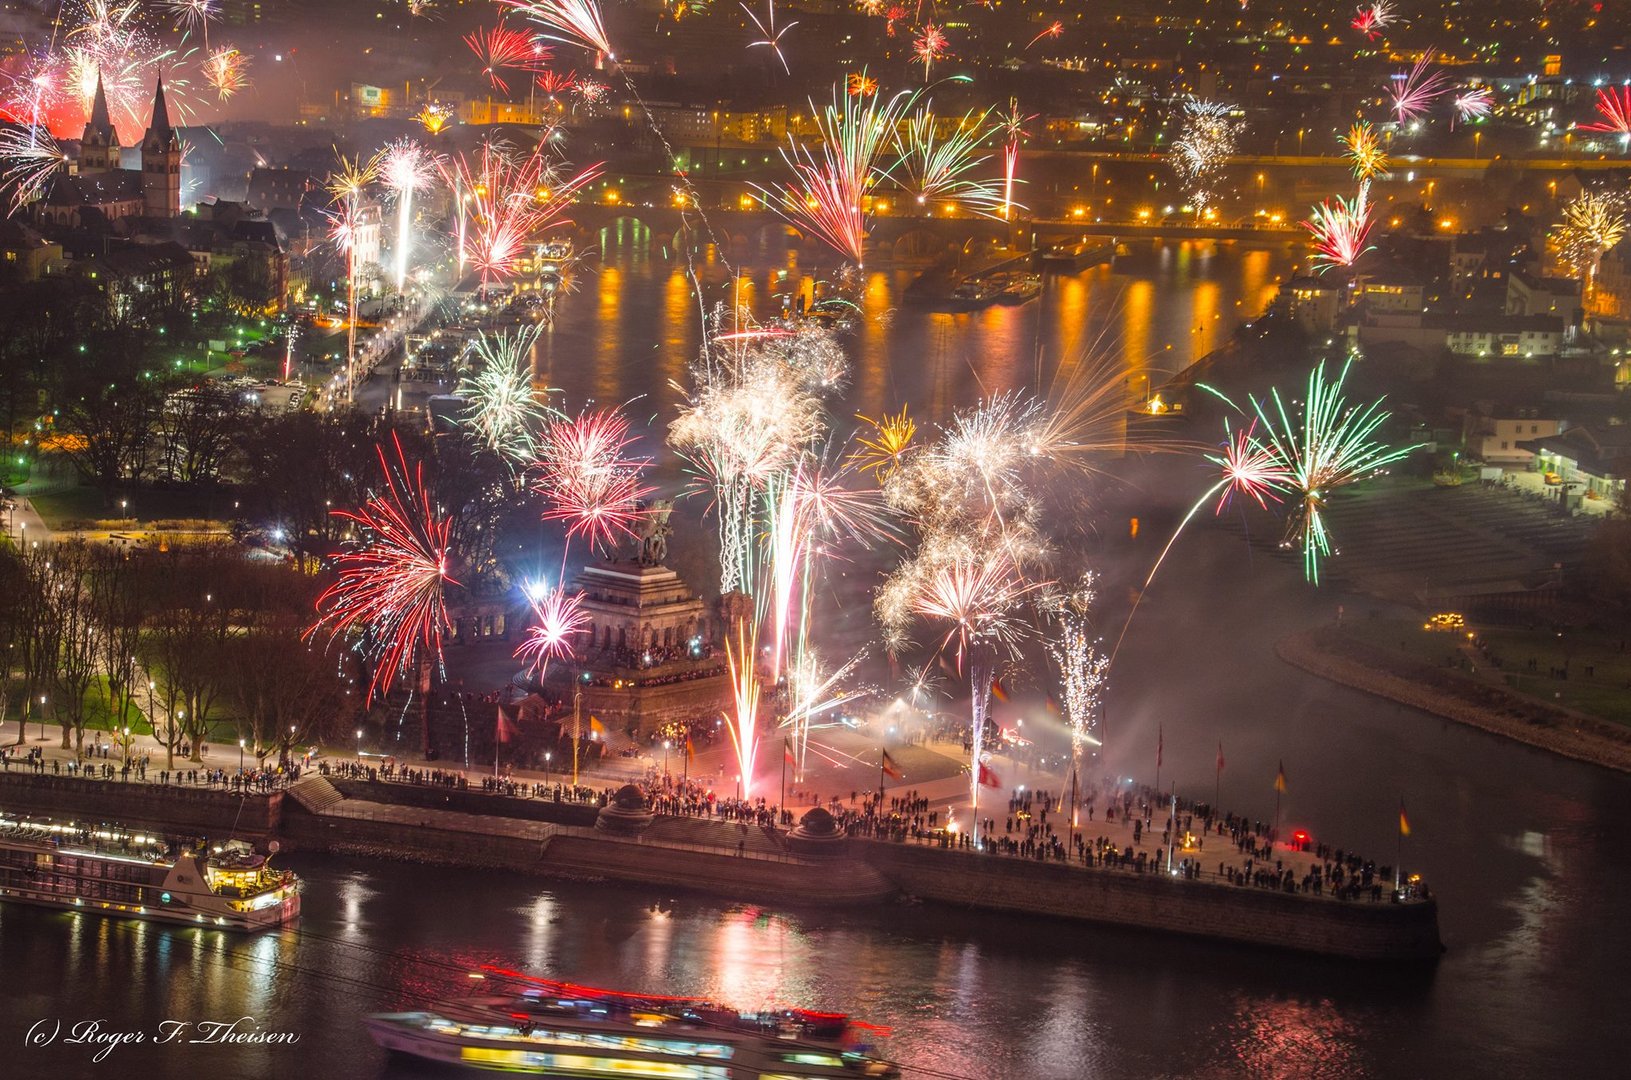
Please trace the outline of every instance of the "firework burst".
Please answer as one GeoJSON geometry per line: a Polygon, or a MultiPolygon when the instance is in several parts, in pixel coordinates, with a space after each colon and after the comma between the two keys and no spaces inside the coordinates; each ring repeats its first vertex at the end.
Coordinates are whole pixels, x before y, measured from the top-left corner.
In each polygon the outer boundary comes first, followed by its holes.
{"type": "Polygon", "coordinates": [[[642,476],[650,461],[631,452],[637,440],[626,417],[614,409],[586,410],[574,419],[560,418],[546,424],[537,442],[533,487],[547,501],[543,519],[568,521],[567,538],[582,536],[593,550],[611,550],[621,539],[635,537],[634,527],[642,513],[641,501],[655,490],[642,482],[642,476]]]}
{"type": "Polygon", "coordinates": [[[913,52],[918,61],[924,64],[925,83],[929,78],[931,65],[945,54],[949,43],[942,29],[930,22],[921,28],[913,43],[913,52]]]}
{"type": "Polygon", "coordinates": [[[395,284],[398,292],[404,291],[412,242],[413,205],[415,194],[430,187],[439,172],[439,158],[413,139],[404,138],[388,144],[382,152],[379,170],[380,181],[396,202],[397,226],[393,255],[395,284]]]}
{"type": "Polygon", "coordinates": [[[1415,118],[1426,112],[1433,102],[1448,90],[1448,80],[1441,72],[1429,72],[1430,56],[1423,56],[1410,71],[1396,74],[1392,77],[1389,93],[1392,111],[1400,124],[1415,118]]]}
{"type": "Polygon", "coordinates": [[[744,3],[738,4],[764,37],[749,43],[749,47],[767,47],[773,52],[784,68],[784,72],[790,73],[790,69],[781,47],[781,38],[798,25],[797,20],[778,29],[775,24],[774,0],[767,0],[767,18],[763,21],[744,3]]]}
{"type": "Polygon", "coordinates": [[[1380,35],[1380,31],[1392,23],[1393,17],[1391,4],[1386,0],[1377,0],[1372,6],[1356,8],[1356,14],[1351,23],[1352,27],[1360,32],[1369,40],[1375,41],[1380,35]]]}
{"type": "Polygon", "coordinates": [[[915,94],[902,92],[886,99],[865,95],[850,95],[834,87],[833,102],[818,114],[819,150],[809,148],[815,140],[791,139],[781,155],[796,179],[775,189],[758,188],[767,206],[801,230],[817,236],[855,264],[861,262],[866,232],[865,199],[873,185],[888,174],[880,160],[895,142],[897,130],[915,103],[915,94]]]}
{"type": "Polygon", "coordinates": [[[531,461],[536,450],[537,436],[547,418],[560,415],[540,402],[531,377],[531,355],[542,328],[536,325],[525,325],[512,333],[479,333],[470,350],[479,362],[474,375],[461,382],[456,394],[466,402],[466,422],[487,447],[517,465],[531,461]]]}
{"type": "Polygon", "coordinates": [[[1631,140],[1631,87],[1622,86],[1617,88],[1612,87],[1598,90],[1596,100],[1596,108],[1603,120],[1582,126],[1578,129],[1585,131],[1613,133],[1620,135],[1623,140],[1631,140]]]}
{"type": "Polygon", "coordinates": [[[337,558],[338,579],[317,601],[318,620],[305,632],[308,638],[326,628],[331,641],[343,633],[358,632],[360,649],[374,662],[367,697],[383,693],[397,677],[409,674],[416,662],[440,659],[442,634],[452,626],[445,607],[445,587],[457,584],[449,574],[451,518],[438,515],[420,464],[410,466],[399,441],[393,436],[393,453],[389,458],[383,446],[377,448],[384,484],[383,489],[355,511],[334,511],[335,515],[353,523],[359,535],[352,548],[337,558]]]}
{"type": "Polygon", "coordinates": [[[461,153],[442,169],[461,202],[458,225],[463,239],[460,247],[485,280],[512,276],[529,240],[547,229],[566,224],[562,214],[580,191],[600,175],[598,164],[570,177],[545,154],[546,142],[541,141],[526,155],[491,141],[483,144],[474,160],[461,153]]]}
{"type": "Polygon", "coordinates": [[[1234,105],[1191,98],[1184,105],[1180,136],[1172,145],[1172,163],[1191,203],[1199,211],[1204,211],[1216,201],[1217,193],[1213,190],[1219,171],[1234,152],[1241,125],[1233,116],[1234,105]]]}
{"type": "Polygon", "coordinates": [[[0,190],[9,190],[9,216],[25,205],[43,196],[56,175],[67,166],[68,159],[61,147],[43,126],[0,126],[0,190]]]}
{"type": "Polygon", "coordinates": [[[513,655],[527,662],[527,672],[541,681],[550,661],[569,659],[574,655],[575,639],[592,626],[592,620],[583,605],[584,594],[580,591],[569,593],[558,587],[542,590],[538,595],[528,597],[534,621],[513,655]]]}
{"type": "Polygon", "coordinates": [[[1353,125],[1347,135],[1338,137],[1349,158],[1355,179],[1362,182],[1370,181],[1388,172],[1389,158],[1382,146],[1380,135],[1368,121],[1359,121],[1353,125]]]}
{"type": "Polygon", "coordinates": [[[1064,31],[1063,22],[1055,21],[1032,38],[1025,47],[1027,51],[1045,37],[1055,39],[1059,38],[1064,31]]]}
{"type": "Polygon", "coordinates": [[[989,122],[991,109],[966,113],[946,138],[937,138],[937,132],[943,125],[927,103],[912,114],[899,133],[896,163],[889,170],[891,177],[914,196],[919,206],[927,206],[934,201],[952,202],[988,216],[996,216],[1005,203],[1003,189],[995,177],[977,177],[972,174],[992,157],[979,145],[999,129],[989,122]]]}
{"type": "Polygon", "coordinates": [[[899,466],[903,457],[910,448],[917,428],[904,405],[898,414],[883,413],[877,421],[860,414],[857,418],[872,427],[871,436],[856,436],[857,449],[850,456],[850,463],[864,472],[871,472],[880,485],[884,484],[899,466]]]}
{"type": "Polygon", "coordinates": [[[414,117],[428,134],[434,136],[439,134],[445,129],[455,112],[451,106],[441,103],[427,102],[414,117]]]}
{"type": "Polygon", "coordinates": [[[1102,745],[1097,733],[1102,697],[1108,681],[1109,659],[1095,630],[1092,610],[1096,600],[1095,577],[1090,570],[1066,593],[1054,597],[1051,606],[1055,632],[1047,639],[1047,649],[1059,669],[1064,715],[1070,730],[1073,768],[1080,769],[1089,746],[1102,745]]]}
{"type": "Polygon", "coordinates": [[[1561,259],[1584,277],[1584,290],[1588,296],[1593,291],[1595,277],[1603,255],[1618,244],[1626,234],[1627,224],[1624,197],[1590,189],[1563,207],[1562,221],[1554,235],[1561,259]]]}
{"type": "Polygon", "coordinates": [[[1346,362],[1334,381],[1327,379],[1323,361],[1310,373],[1300,411],[1293,417],[1278,390],[1271,391],[1272,409],[1254,401],[1255,414],[1263,429],[1262,447],[1271,457],[1256,475],[1270,475],[1288,490],[1293,506],[1281,547],[1300,550],[1307,580],[1318,584],[1320,560],[1334,553],[1332,538],[1325,521],[1325,508],[1332,493],[1373,475],[1409,454],[1415,447],[1390,448],[1374,436],[1390,417],[1379,401],[1360,407],[1349,406],[1342,389],[1350,366],[1346,362]]]}
{"type": "Polygon", "coordinates": [[[222,101],[226,101],[249,85],[247,74],[248,57],[234,47],[229,45],[219,47],[208,53],[202,64],[202,69],[205,83],[216,91],[222,101]]]}
{"type": "Polygon", "coordinates": [[[498,0],[500,5],[515,9],[547,29],[544,36],[567,43],[580,45],[603,54],[610,60],[617,59],[607,36],[599,6],[594,0],[498,0]]]}
{"type": "Polygon", "coordinates": [[[1336,196],[1315,207],[1309,220],[1302,223],[1313,237],[1315,244],[1314,266],[1317,272],[1339,267],[1351,267],[1363,255],[1374,248],[1367,242],[1373,224],[1370,219],[1369,182],[1362,182],[1355,197],[1351,200],[1336,196]]]}
{"type": "Polygon", "coordinates": [[[1465,123],[1488,117],[1491,113],[1493,102],[1491,91],[1484,87],[1475,87],[1454,95],[1452,99],[1452,106],[1461,122],[1465,123]]]}
{"type": "Polygon", "coordinates": [[[550,58],[550,50],[536,33],[519,31],[502,25],[491,28],[479,28],[467,35],[463,39],[482,65],[482,72],[494,88],[505,94],[511,93],[505,73],[529,75],[546,69],[550,58]]]}

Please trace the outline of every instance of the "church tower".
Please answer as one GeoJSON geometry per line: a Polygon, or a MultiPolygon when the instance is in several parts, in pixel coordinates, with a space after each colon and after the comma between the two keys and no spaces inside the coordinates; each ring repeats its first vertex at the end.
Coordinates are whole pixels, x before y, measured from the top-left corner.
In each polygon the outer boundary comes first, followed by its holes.
{"type": "Polygon", "coordinates": [[[178,138],[169,121],[162,78],[157,83],[150,125],[145,134],[141,146],[142,182],[145,216],[157,218],[174,218],[180,215],[181,160],[182,154],[178,138]]]}
{"type": "Polygon", "coordinates": [[[91,115],[84,129],[78,161],[78,171],[83,174],[100,173],[120,168],[121,150],[116,129],[111,124],[108,105],[100,73],[98,75],[91,115]]]}

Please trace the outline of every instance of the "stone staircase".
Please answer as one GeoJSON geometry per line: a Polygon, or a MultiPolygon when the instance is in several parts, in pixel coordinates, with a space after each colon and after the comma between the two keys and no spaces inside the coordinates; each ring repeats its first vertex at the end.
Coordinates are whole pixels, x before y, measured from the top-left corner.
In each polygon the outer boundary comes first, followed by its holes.
{"type": "Polygon", "coordinates": [[[300,804],[302,808],[315,815],[322,814],[345,800],[345,796],[325,777],[320,775],[311,775],[298,781],[289,788],[287,794],[300,804]]]}

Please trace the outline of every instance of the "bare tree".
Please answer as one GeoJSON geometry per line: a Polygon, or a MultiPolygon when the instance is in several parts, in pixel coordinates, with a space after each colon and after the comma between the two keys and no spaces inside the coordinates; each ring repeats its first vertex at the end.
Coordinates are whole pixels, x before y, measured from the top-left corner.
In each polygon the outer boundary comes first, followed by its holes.
{"type": "Polygon", "coordinates": [[[98,624],[98,658],[108,683],[108,699],[115,735],[124,739],[127,754],[130,739],[124,733],[129,724],[137,675],[137,652],[140,645],[144,606],[137,569],[129,553],[111,546],[89,549],[88,570],[89,597],[94,618],[98,624]]]}
{"type": "Polygon", "coordinates": [[[54,712],[62,724],[62,749],[73,748],[82,757],[84,731],[87,719],[85,698],[97,674],[100,645],[100,630],[91,599],[89,586],[90,554],[84,543],[58,544],[52,549],[46,585],[51,616],[60,626],[60,639],[53,678],[55,693],[54,712]]]}
{"type": "Polygon", "coordinates": [[[283,757],[297,745],[333,732],[346,714],[346,694],[333,661],[301,638],[300,627],[290,618],[233,641],[227,649],[227,667],[240,725],[240,733],[260,761],[273,754],[283,757]]]}
{"type": "Polygon", "coordinates": [[[51,552],[50,546],[36,545],[14,556],[20,569],[15,611],[19,623],[14,642],[23,688],[23,709],[19,719],[18,745],[25,741],[28,710],[37,695],[43,693],[51,684],[61,641],[61,626],[56,618],[49,587],[51,552]]]}
{"type": "Polygon", "coordinates": [[[158,432],[162,445],[161,476],[185,484],[215,481],[245,422],[248,410],[241,392],[217,383],[208,382],[201,386],[177,390],[164,401],[160,416],[158,432]]]}

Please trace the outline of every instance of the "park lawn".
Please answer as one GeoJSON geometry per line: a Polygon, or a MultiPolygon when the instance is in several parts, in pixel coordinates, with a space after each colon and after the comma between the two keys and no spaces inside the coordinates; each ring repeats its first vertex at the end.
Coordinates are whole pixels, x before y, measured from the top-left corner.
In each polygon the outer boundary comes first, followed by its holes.
{"type": "Polygon", "coordinates": [[[1631,639],[1582,631],[1468,625],[1487,649],[1487,655],[1468,651],[1464,634],[1425,631],[1421,624],[1392,619],[1363,619],[1343,623],[1344,632],[1382,651],[1402,654],[1433,667],[1473,668],[1477,678],[1502,684],[1538,700],[1570,708],[1618,723],[1631,725],[1631,639]],[[1554,677],[1553,670],[1567,668],[1567,678],[1554,677]],[[1488,661],[1499,660],[1499,668],[1488,661]]]}
{"type": "Polygon", "coordinates": [[[208,492],[185,489],[143,489],[115,497],[110,504],[101,491],[91,486],[79,485],[31,496],[29,500],[51,530],[66,530],[93,522],[103,522],[110,526],[130,521],[133,526],[158,521],[191,521],[212,519],[216,513],[232,506],[231,493],[219,491],[208,492]],[[122,497],[129,504],[122,509],[118,504],[122,497]]]}
{"type": "Polygon", "coordinates": [[[114,708],[109,696],[107,677],[99,674],[92,682],[84,697],[85,719],[85,729],[111,732],[127,723],[133,734],[153,735],[151,725],[141,705],[143,695],[139,694],[131,701],[128,712],[122,722],[116,718],[114,708]]]}

